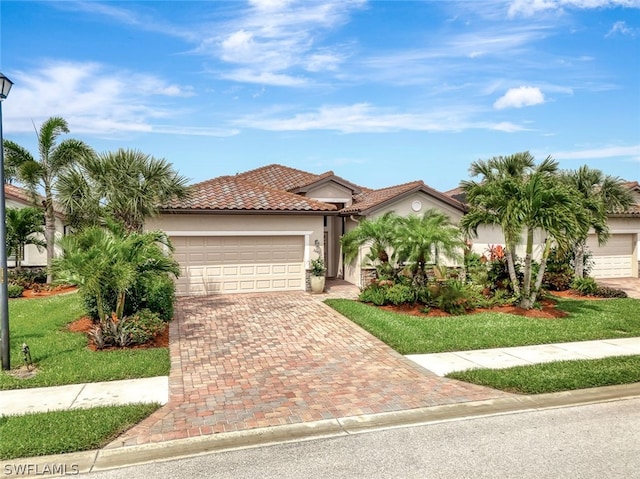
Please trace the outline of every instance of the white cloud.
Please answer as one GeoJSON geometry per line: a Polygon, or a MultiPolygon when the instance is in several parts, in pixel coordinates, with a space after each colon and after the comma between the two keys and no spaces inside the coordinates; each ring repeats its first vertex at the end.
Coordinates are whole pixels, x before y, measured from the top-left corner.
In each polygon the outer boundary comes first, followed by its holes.
{"type": "Polygon", "coordinates": [[[602,159],[618,157],[632,157],[635,161],[640,161],[640,144],[636,145],[628,146],[613,146],[594,149],[589,149],[569,151],[560,151],[552,153],[553,157],[560,160],[581,160],[602,159]]]}
{"type": "Polygon", "coordinates": [[[272,115],[254,115],[236,121],[236,125],[271,131],[293,131],[324,130],[337,131],[343,133],[375,133],[405,131],[425,131],[429,132],[458,131],[465,129],[487,129],[507,132],[522,131],[522,127],[509,123],[499,123],[475,122],[466,119],[464,114],[460,112],[456,113],[452,108],[445,109],[428,113],[399,113],[375,107],[367,103],[359,103],[351,105],[337,105],[323,106],[314,111],[299,113],[289,117],[276,117],[272,115]]]}
{"type": "MultiPolygon", "coordinates": [[[[127,132],[153,132],[166,131],[167,127],[159,127],[154,124],[159,119],[174,118],[181,111],[177,108],[171,108],[165,104],[166,100],[176,97],[185,98],[194,94],[191,88],[168,83],[154,76],[127,71],[119,71],[98,63],[48,62],[40,70],[12,74],[15,85],[5,106],[6,128],[8,132],[16,133],[33,132],[33,123],[38,124],[52,116],[62,116],[67,120],[73,132],[106,135],[121,134],[127,132]]],[[[201,136],[206,129],[179,126],[180,131],[186,135],[189,130],[201,136]]],[[[223,134],[229,135],[237,132],[229,131],[223,134]]]]}
{"type": "Polygon", "coordinates": [[[503,96],[496,101],[493,105],[495,109],[518,108],[545,103],[544,95],[539,88],[522,86],[521,87],[509,89],[503,96]]]}
{"type": "Polygon", "coordinates": [[[217,37],[207,36],[202,39],[196,52],[202,54],[211,55],[238,67],[223,75],[224,78],[255,83],[258,78],[263,84],[282,86],[298,86],[309,83],[309,79],[290,81],[294,77],[292,72],[301,69],[314,74],[331,71],[336,71],[345,58],[344,54],[336,54],[331,47],[322,44],[325,33],[347,22],[351,12],[364,4],[364,0],[250,0],[250,8],[242,10],[240,15],[235,19],[217,27],[217,31],[223,31],[217,37]],[[283,82],[283,78],[289,79],[283,82]]]}
{"type": "Polygon", "coordinates": [[[633,38],[637,37],[638,30],[630,27],[623,21],[619,21],[614,23],[610,31],[604,36],[608,38],[617,35],[629,36],[633,38]]]}
{"type": "Polygon", "coordinates": [[[640,8],[640,0],[513,0],[510,5],[508,11],[509,17],[514,17],[519,15],[526,16],[531,16],[541,12],[550,10],[555,11],[560,11],[564,8],[583,9],[608,8],[622,7],[631,8],[640,8]]]}

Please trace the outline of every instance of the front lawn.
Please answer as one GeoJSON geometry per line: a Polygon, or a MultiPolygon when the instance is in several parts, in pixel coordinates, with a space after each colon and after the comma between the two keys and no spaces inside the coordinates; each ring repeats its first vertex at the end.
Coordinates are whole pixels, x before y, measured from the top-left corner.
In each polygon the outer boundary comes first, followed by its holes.
{"type": "Polygon", "coordinates": [[[169,351],[163,348],[117,350],[94,352],[87,348],[87,339],[84,334],[69,332],[66,328],[67,324],[82,316],[83,312],[80,296],[76,293],[43,298],[23,299],[10,299],[9,304],[9,313],[12,368],[16,368],[23,364],[21,349],[22,343],[27,343],[38,372],[34,377],[27,379],[18,379],[5,372],[0,373],[0,389],[14,389],[148,377],[168,375],[170,367],[169,351]]]}
{"type": "Polygon", "coordinates": [[[344,299],[327,299],[327,304],[402,354],[417,354],[542,344],[640,336],[640,299],[618,299],[593,301],[585,300],[558,299],[558,308],[568,313],[568,317],[560,319],[537,319],[508,314],[487,312],[478,314],[446,317],[416,317],[383,310],[371,305],[344,299]]]}
{"type": "Polygon", "coordinates": [[[132,404],[121,406],[106,406],[88,409],[80,409],[29,414],[17,416],[0,416],[0,459],[5,460],[17,458],[65,453],[99,448],[109,443],[119,435],[148,416],[158,408],[159,404],[132,404]]]}
{"type": "Polygon", "coordinates": [[[640,382],[640,355],[630,356],[609,357],[600,359],[564,361],[545,363],[501,369],[475,369],[450,373],[447,377],[514,393],[529,394],[536,394],[630,383],[640,382]]]}

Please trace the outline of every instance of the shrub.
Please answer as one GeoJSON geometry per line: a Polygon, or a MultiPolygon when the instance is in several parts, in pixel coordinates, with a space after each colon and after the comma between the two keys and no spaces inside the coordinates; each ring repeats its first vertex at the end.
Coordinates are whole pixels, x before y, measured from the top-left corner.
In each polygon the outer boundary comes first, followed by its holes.
{"type": "Polygon", "coordinates": [[[596,282],[593,278],[586,277],[584,278],[575,278],[571,284],[571,288],[575,290],[582,295],[593,295],[598,291],[598,286],[596,282]]]}
{"type": "Polygon", "coordinates": [[[442,310],[451,314],[462,314],[474,307],[470,299],[471,294],[466,287],[465,283],[455,279],[446,281],[442,286],[440,292],[435,301],[437,306],[442,310]]]}
{"type": "Polygon", "coordinates": [[[425,305],[430,305],[434,299],[435,295],[435,289],[433,292],[428,285],[418,288],[416,291],[416,300],[425,305]]]}
{"type": "Polygon", "coordinates": [[[598,287],[594,294],[595,296],[607,298],[626,298],[628,297],[627,293],[622,290],[614,288],[606,287],[598,287]]]}
{"type": "Polygon", "coordinates": [[[372,303],[377,306],[381,306],[385,304],[386,300],[386,286],[382,286],[378,284],[373,283],[368,286],[361,292],[359,296],[359,300],[363,302],[372,303]]]}
{"type": "Polygon", "coordinates": [[[88,334],[98,349],[112,346],[119,347],[124,347],[147,343],[156,336],[166,327],[166,323],[159,317],[159,315],[148,310],[143,310],[136,314],[119,319],[114,313],[103,321],[99,322],[88,334]]]}
{"type": "MultiPolygon", "coordinates": [[[[124,312],[124,316],[130,316],[144,309],[148,309],[153,312],[158,314],[160,318],[166,321],[170,321],[173,316],[175,299],[175,285],[172,279],[166,274],[154,274],[148,275],[140,276],[132,288],[127,293],[124,312]]],[[[98,314],[96,298],[92,295],[84,293],[82,297],[87,314],[95,321],[99,318],[98,314]]],[[[116,303],[116,292],[105,287],[102,292],[106,311],[114,311],[116,303]]]]}
{"type": "Polygon", "coordinates": [[[542,286],[546,289],[554,291],[563,291],[569,289],[574,276],[574,271],[572,265],[572,260],[571,255],[561,253],[554,247],[551,251],[547,260],[545,272],[543,279],[542,286]]]}
{"type": "Polygon", "coordinates": [[[24,292],[24,287],[19,284],[11,283],[7,285],[7,294],[9,298],[16,298],[21,297],[23,292],[24,292]]]}
{"type": "Polygon", "coordinates": [[[25,289],[31,288],[35,284],[45,284],[47,277],[46,269],[40,268],[30,268],[28,269],[24,269],[17,271],[13,269],[9,271],[8,276],[10,283],[18,284],[25,289]]]}
{"type": "Polygon", "coordinates": [[[386,289],[385,294],[386,302],[396,305],[411,303],[414,303],[416,299],[416,294],[414,289],[410,286],[402,284],[396,284],[386,289]]]}

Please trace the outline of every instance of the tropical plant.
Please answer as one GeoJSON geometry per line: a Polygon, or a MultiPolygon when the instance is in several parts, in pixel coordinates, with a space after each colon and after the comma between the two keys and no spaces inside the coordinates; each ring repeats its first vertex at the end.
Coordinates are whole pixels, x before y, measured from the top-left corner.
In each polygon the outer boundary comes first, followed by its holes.
{"type": "Polygon", "coordinates": [[[579,278],[584,277],[585,252],[589,230],[593,229],[601,246],[607,242],[609,235],[609,229],[607,223],[607,212],[623,211],[633,203],[633,197],[629,189],[625,187],[623,180],[619,178],[603,174],[600,170],[590,168],[585,165],[576,170],[570,170],[562,173],[562,179],[578,193],[576,199],[579,207],[583,209],[584,213],[588,220],[579,231],[573,246],[574,258],[574,268],[575,276],[579,278]]]}
{"type": "Polygon", "coordinates": [[[311,265],[310,274],[313,276],[319,277],[324,276],[326,269],[324,262],[324,260],[320,257],[311,260],[311,265]]]}
{"type": "Polygon", "coordinates": [[[461,182],[471,209],[463,218],[461,224],[468,234],[476,234],[479,225],[497,225],[501,228],[505,238],[508,271],[515,294],[520,298],[520,306],[525,309],[532,308],[539,292],[551,247],[556,244],[561,250],[569,249],[573,240],[587,221],[583,211],[576,206],[574,190],[558,179],[558,164],[549,157],[537,165],[528,151],[505,157],[495,157],[487,161],[474,162],[470,169],[472,176],[481,176],[481,182],[467,181],[461,182]],[[541,261],[537,274],[533,279],[533,256],[534,234],[537,230],[543,234],[541,261]],[[521,283],[517,277],[515,248],[524,238],[525,247],[524,269],[521,283]]]}
{"type": "Polygon", "coordinates": [[[387,212],[384,215],[373,220],[361,220],[356,228],[344,234],[341,239],[341,243],[345,259],[345,263],[350,264],[357,258],[361,247],[365,245],[369,245],[369,252],[366,256],[366,260],[371,264],[376,265],[376,264],[389,265],[391,260],[391,250],[396,234],[396,229],[401,218],[393,212],[387,212]]]}
{"type": "Polygon", "coordinates": [[[78,284],[85,294],[89,294],[95,297],[100,321],[105,321],[110,312],[105,309],[106,301],[104,294],[105,288],[116,292],[115,314],[120,320],[123,316],[127,293],[139,277],[163,273],[178,276],[179,270],[177,263],[164,252],[163,248],[173,251],[167,235],[161,232],[127,233],[121,225],[110,223],[106,228],[96,227],[89,227],[71,235],[63,237],[59,243],[63,254],[53,262],[53,268],[59,280],[74,284],[78,284]]]}
{"type": "MultiPolygon", "coordinates": [[[[47,252],[47,264],[50,268],[54,256],[55,236],[55,224],[54,195],[59,177],[70,167],[81,158],[93,156],[93,150],[82,141],[74,139],[66,139],[58,143],[58,137],[64,133],[69,133],[67,121],[60,117],[51,117],[45,121],[37,132],[39,157],[37,161],[28,150],[14,142],[9,140],[4,140],[4,149],[9,170],[14,171],[17,179],[28,187],[34,195],[40,187],[44,194],[45,237],[47,252]]],[[[47,283],[51,283],[53,277],[49,271],[47,278],[47,283]]]]}
{"type": "Polygon", "coordinates": [[[187,179],[177,174],[170,163],[163,159],[158,159],[136,150],[120,149],[115,152],[109,152],[85,158],[59,178],[58,200],[67,213],[71,224],[78,227],[90,225],[103,224],[108,217],[121,224],[129,232],[142,230],[145,219],[156,215],[160,206],[174,199],[185,199],[188,193],[187,179]]]}
{"type": "Polygon", "coordinates": [[[40,249],[46,246],[46,242],[37,236],[44,233],[43,222],[43,214],[42,210],[32,207],[27,207],[23,208],[6,208],[6,239],[7,255],[15,255],[15,268],[16,272],[20,272],[22,268],[22,262],[26,245],[32,244],[36,246],[40,249]]]}
{"type": "Polygon", "coordinates": [[[464,245],[459,228],[451,223],[448,217],[443,213],[435,209],[429,209],[421,216],[407,216],[400,220],[393,239],[393,244],[397,260],[402,263],[407,263],[412,271],[414,282],[417,286],[425,284],[427,278],[426,268],[428,264],[438,265],[443,256],[452,259],[461,260],[464,245]]]}
{"type": "Polygon", "coordinates": [[[582,295],[594,295],[597,291],[599,287],[596,281],[592,278],[587,277],[579,278],[576,277],[571,284],[571,288],[573,289],[582,295]]]}

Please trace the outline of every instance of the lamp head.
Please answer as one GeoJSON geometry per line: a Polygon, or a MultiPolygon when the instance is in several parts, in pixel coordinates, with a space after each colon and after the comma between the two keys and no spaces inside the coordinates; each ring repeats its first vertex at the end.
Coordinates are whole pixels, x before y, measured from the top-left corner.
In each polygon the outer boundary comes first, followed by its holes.
{"type": "Polygon", "coordinates": [[[13,84],[13,82],[3,74],[0,71],[0,101],[6,99],[10,91],[13,84]]]}

